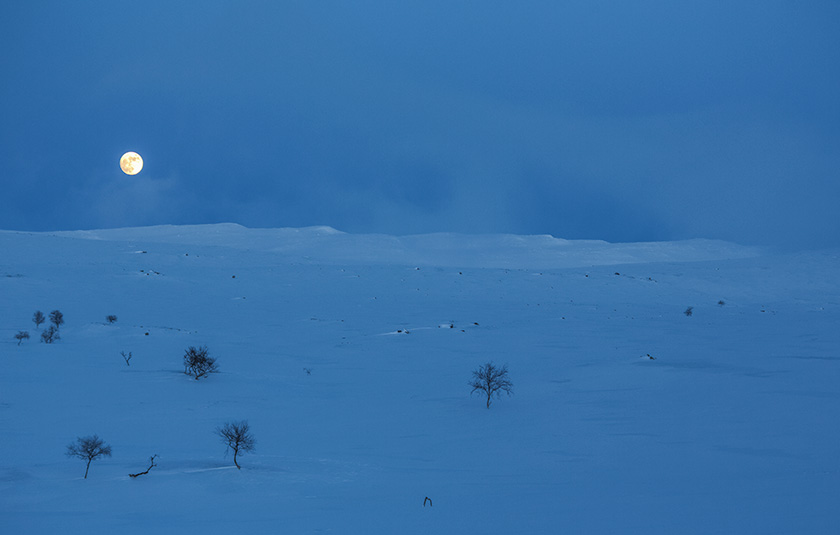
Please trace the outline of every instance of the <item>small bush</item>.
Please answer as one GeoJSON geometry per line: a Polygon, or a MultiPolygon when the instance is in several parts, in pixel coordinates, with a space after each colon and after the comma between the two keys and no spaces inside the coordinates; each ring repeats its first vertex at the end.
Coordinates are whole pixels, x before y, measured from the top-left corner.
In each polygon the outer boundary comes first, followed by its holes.
{"type": "Polygon", "coordinates": [[[53,310],[49,315],[50,321],[58,330],[62,324],[64,324],[63,314],[58,310],[53,310]]]}
{"type": "Polygon", "coordinates": [[[20,331],[14,335],[15,338],[18,342],[18,346],[20,345],[23,340],[31,338],[28,332],[26,331],[20,331]]]}
{"type": "Polygon", "coordinates": [[[41,338],[42,342],[50,344],[60,339],[60,336],[58,330],[55,325],[51,325],[41,333],[41,338]]]}
{"type": "Polygon", "coordinates": [[[684,314],[688,317],[692,316],[693,312],[693,308],[694,307],[690,306],[684,311],[684,314]]]}
{"type": "Polygon", "coordinates": [[[188,375],[193,376],[196,380],[209,374],[218,372],[218,367],[215,362],[215,358],[209,357],[207,347],[203,346],[198,348],[191,346],[186,350],[183,359],[185,368],[184,373],[188,375]]]}
{"type": "Polygon", "coordinates": [[[46,321],[46,319],[43,313],[39,310],[33,314],[33,316],[32,320],[35,324],[37,329],[38,327],[46,321]]]}
{"type": "Polygon", "coordinates": [[[115,315],[109,315],[105,317],[108,324],[112,324],[116,322],[117,320],[117,316],[115,315]]]}

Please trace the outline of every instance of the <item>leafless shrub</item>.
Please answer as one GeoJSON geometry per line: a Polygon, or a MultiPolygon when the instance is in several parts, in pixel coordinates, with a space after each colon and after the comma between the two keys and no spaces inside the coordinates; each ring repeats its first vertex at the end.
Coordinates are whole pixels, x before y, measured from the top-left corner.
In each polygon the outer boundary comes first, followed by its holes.
{"type": "Polygon", "coordinates": [[[112,324],[116,322],[117,320],[117,316],[115,315],[109,315],[105,317],[108,324],[112,324]]]}
{"type": "Polygon", "coordinates": [[[489,409],[491,402],[492,396],[500,397],[500,392],[505,392],[510,396],[512,393],[512,383],[507,377],[508,373],[507,364],[497,368],[493,363],[487,363],[472,372],[474,378],[467,384],[473,387],[471,394],[477,391],[483,392],[487,396],[486,407],[489,409]]]}
{"type": "Polygon", "coordinates": [[[40,325],[44,323],[46,319],[43,313],[39,310],[33,314],[33,316],[32,321],[36,324],[36,329],[40,327],[40,325]]]}
{"type": "Polygon", "coordinates": [[[41,333],[41,338],[42,342],[50,344],[60,339],[60,336],[58,330],[55,325],[51,325],[41,333]]]}
{"type": "Polygon", "coordinates": [[[227,422],[221,427],[216,429],[216,433],[226,445],[228,449],[232,450],[234,454],[234,464],[239,470],[241,468],[237,461],[238,454],[242,453],[254,451],[255,447],[255,440],[250,431],[249,425],[247,421],[241,421],[239,422],[227,422]]]}
{"type": "Polygon", "coordinates": [[[218,369],[214,358],[208,356],[208,350],[206,346],[202,346],[198,348],[191,346],[186,351],[183,358],[185,370],[184,373],[193,377],[197,380],[211,373],[217,373],[218,369]]]}
{"type": "Polygon", "coordinates": [[[63,314],[58,310],[54,310],[49,314],[50,322],[54,325],[56,329],[59,329],[62,324],[64,324],[63,314]]]}
{"type": "Polygon", "coordinates": [[[129,362],[132,357],[132,353],[130,351],[127,356],[126,353],[123,351],[121,351],[121,355],[124,359],[127,366],[131,366],[129,362]]]}
{"type": "Polygon", "coordinates": [[[86,479],[91,462],[101,456],[111,456],[111,447],[107,445],[96,435],[84,437],[78,437],[75,442],[67,445],[66,456],[79,458],[86,461],[86,468],[84,478],[86,479]]]}
{"type": "Polygon", "coordinates": [[[26,331],[18,331],[14,336],[14,337],[18,342],[18,346],[20,345],[23,340],[31,338],[28,332],[26,331]]]}
{"type": "Polygon", "coordinates": [[[688,317],[692,316],[693,312],[693,308],[694,307],[690,306],[684,311],[684,314],[688,317]]]}

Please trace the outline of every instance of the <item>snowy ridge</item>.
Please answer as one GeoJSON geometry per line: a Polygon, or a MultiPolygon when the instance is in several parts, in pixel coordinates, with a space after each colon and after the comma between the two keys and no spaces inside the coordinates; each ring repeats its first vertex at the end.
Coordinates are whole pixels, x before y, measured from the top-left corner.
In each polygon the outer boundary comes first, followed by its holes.
{"type": "Polygon", "coordinates": [[[121,241],[141,240],[148,243],[163,243],[216,246],[267,252],[279,252],[294,258],[323,263],[388,264],[463,267],[542,269],[656,262],[690,262],[754,257],[760,254],[760,249],[721,241],[700,239],[671,242],[613,244],[597,240],[566,240],[547,235],[516,235],[504,234],[470,235],[447,233],[401,236],[373,234],[348,234],[325,226],[301,228],[249,229],[236,224],[227,223],[214,225],[168,226],[51,233],[57,236],[79,239],[121,241]]]}

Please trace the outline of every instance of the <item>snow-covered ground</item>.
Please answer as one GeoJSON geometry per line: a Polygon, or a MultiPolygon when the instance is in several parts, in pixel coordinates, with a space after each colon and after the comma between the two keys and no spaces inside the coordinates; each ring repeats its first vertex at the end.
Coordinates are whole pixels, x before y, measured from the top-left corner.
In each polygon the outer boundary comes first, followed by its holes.
{"type": "Polygon", "coordinates": [[[711,241],[634,244],[558,240],[549,236],[470,236],[447,234],[402,237],[345,234],[326,227],[272,230],[212,225],[50,233],[0,232],[0,533],[165,533],[506,534],[559,533],[650,534],[838,533],[840,486],[840,251],[782,254],[711,241]],[[467,385],[472,370],[487,361],[508,365],[515,395],[496,400],[489,410],[467,385]],[[229,420],[248,419],[258,445],[235,466],[213,430],[229,420]],[[94,434],[112,446],[114,455],[94,461],[84,481],[84,462],[64,455],[74,438],[94,434]],[[221,372],[196,381],[183,374],[184,349],[206,344],[221,372]],[[61,341],[45,345],[31,320],[34,310],[64,312],[61,341]],[[152,454],[159,454],[158,466],[137,479],[127,475],[145,470],[152,454]],[[32,335],[19,346],[13,335],[23,329],[32,335]],[[128,367],[119,352],[133,354],[128,367]]]}

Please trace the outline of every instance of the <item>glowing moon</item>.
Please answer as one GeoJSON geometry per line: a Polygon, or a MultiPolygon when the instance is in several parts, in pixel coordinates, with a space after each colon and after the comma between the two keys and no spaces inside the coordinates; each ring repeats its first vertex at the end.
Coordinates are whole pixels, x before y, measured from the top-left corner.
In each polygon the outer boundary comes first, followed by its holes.
{"type": "Polygon", "coordinates": [[[135,152],[127,152],[120,158],[120,166],[123,172],[129,175],[135,175],[141,171],[143,167],[143,161],[139,154],[135,152]]]}

